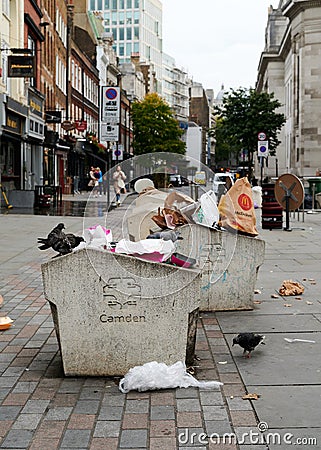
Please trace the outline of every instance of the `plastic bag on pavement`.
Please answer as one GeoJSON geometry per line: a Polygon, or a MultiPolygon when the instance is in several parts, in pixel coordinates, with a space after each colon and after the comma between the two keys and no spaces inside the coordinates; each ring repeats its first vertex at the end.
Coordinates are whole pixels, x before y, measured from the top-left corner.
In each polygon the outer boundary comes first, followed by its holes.
{"type": "Polygon", "coordinates": [[[131,369],[119,383],[119,390],[123,393],[127,393],[132,390],[142,391],[173,388],[177,388],[198,387],[202,389],[215,389],[222,385],[223,383],[215,381],[199,381],[186,372],[185,362],[179,361],[169,367],[165,364],[152,361],[141,366],[137,366],[131,369]]]}
{"type": "Polygon", "coordinates": [[[86,242],[86,247],[102,249],[106,249],[112,241],[112,233],[110,229],[106,229],[106,228],[100,225],[96,225],[89,228],[85,229],[84,233],[84,237],[86,242]]]}
{"type": "Polygon", "coordinates": [[[117,253],[121,253],[130,255],[146,260],[156,262],[164,262],[175,252],[176,248],[174,244],[171,240],[166,241],[162,239],[146,239],[135,242],[124,239],[121,239],[116,245],[114,252],[117,253]]]}

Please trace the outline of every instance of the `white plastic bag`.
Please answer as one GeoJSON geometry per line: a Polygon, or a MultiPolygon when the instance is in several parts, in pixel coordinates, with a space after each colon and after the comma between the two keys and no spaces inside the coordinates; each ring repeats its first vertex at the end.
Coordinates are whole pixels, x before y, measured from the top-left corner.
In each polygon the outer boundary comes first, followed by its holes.
{"type": "Polygon", "coordinates": [[[133,255],[142,259],[157,262],[164,262],[175,252],[176,248],[174,244],[171,240],[167,241],[160,239],[146,239],[135,242],[123,239],[116,244],[115,253],[121,253],[126,254],[133,255]]]}
{"type": "Polygon", "coordinates": [[[218,222],[219,218],[219,213],[217,205],[217,200],[216,195],[211,189],[209,191],[203,194],[200,198],[200,206],[197,210],[192,217],[195,222],[204,225],[208,227],[213,227],[218,222]]]}
{"type": "Polygon", "coordinates": [[[113,241],[112,240],[112,233],[110,229],[106,229],[106,228],[100,225],[96,225],[91,227],[84,230],[84,237],[87,244],[86,247],[102,249],[104,249],[108,248],[108,244],[113,241]]]}
{"type": "Polygon", "coordinates": [[[203,389],[215,389],[222,385],[223,383],[215,381],[199,381],[186,372],[185,362],[179,361],[169,367],[165,364],[154,361],[145,364],[141,366],[137,366],[131,369],[119,383],[119,390],[124,393],[127,393],[132,390],[141,391],[174,388],[185,388],[194,386],[203,389]]]}

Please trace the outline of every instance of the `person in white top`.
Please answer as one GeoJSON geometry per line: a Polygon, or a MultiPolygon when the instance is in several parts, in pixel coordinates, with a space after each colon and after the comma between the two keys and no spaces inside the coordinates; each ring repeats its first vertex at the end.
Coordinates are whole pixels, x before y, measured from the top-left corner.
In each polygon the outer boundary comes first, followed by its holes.
{"type": "Polygon", "coordinates": [[[118,207],[120,204],[120,197],[121,193],[126,193],[125,183],[126,177],[125,173],[122,171],[120,166],[119,164],[116,168],[115,172],[113,174],[114,185],[114,189],[116,196],[116,203],[118,207]]]}

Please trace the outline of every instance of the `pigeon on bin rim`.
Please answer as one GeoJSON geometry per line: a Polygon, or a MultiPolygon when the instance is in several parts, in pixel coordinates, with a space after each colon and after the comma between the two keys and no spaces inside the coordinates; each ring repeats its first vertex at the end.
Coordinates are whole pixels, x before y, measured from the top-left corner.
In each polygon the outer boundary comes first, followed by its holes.
{"type": "Polygon", "coordinates": [[[175,241],[184,239],[180,236],[180,232],[179,231],[171,230],[163,230],[165,231],[156,232],[149,235],[148,235],[146,239],[162,239],[166,241],[172,240],[172,242],[177,242],[175,241]]]}
{"type": "Polygon", "coordinates": [[[234,338],[233,337],[233,342],[232,347],[236,344],[240,345],[244,350],[243,352],[243,356],[249,358],[251,357],[251,352],[260,344],[265,344],[264,340],[265,336],[257,334],[255,334],[251,332],[245,332],[238,334],[239,335],[234,338]],[[247,356],[246,352],[248,352],[247,356]]]}

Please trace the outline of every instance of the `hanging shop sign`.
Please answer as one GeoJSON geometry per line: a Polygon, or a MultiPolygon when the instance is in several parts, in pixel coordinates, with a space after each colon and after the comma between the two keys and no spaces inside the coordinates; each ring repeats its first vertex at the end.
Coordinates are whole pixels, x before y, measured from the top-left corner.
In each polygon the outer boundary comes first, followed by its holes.
{"type": "Polygon", "coordinates": [[[8,77],[35,77],[35,58],[36,57],[32,56],[12,55],[8,55],[8,77]]]}

